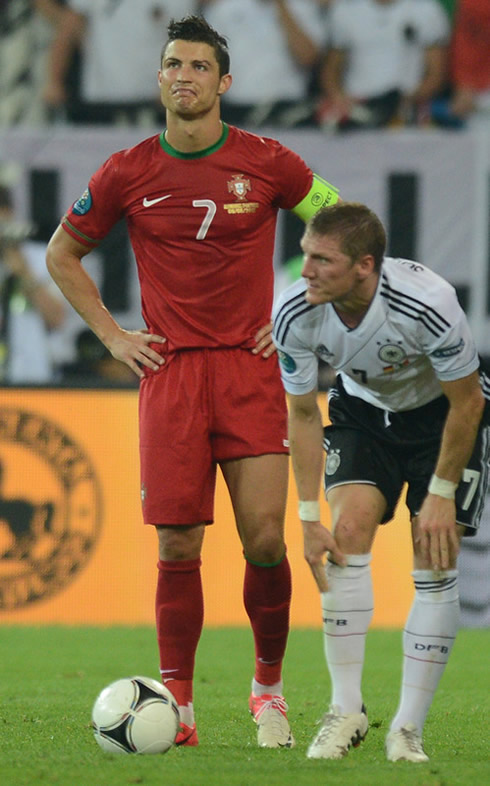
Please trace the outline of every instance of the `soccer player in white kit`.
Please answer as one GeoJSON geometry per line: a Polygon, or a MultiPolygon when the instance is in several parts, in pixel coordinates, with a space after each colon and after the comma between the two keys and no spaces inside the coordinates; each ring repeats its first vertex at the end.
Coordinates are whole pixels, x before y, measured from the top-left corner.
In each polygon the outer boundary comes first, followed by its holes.
{"type": "Polygon", "coordinates": [[[451,285],[425,266],[414,261],[385,257],[385,231],[377,216],[364,205],[346,202],[319,211],[308,223],[301,243],[304,254],[303,278],[283,292],[274,309],[274,339],[279,355],[283,382],[289,398],[289,440],[304,533],[305,554],[321,593],[326,657],[332,684],[331,705],[307,754],[310,758],[339,759],[367,735],[368,721],[361,690],[365,640],[372,613],[371,550],[378,526],[391,520],[404,483],[408,484],[407,502],[412,524],[415,596],[403,636],[404,665],[400,702],[385,741],[388,760],[429,761],[421,743],[424,723],[457,633],[459,612],[457,557],[460,536],[475,534],[481,516],[487,483],[490,431],[482,416],[490,389],[485,376],[480,377],[478,356],[466,319],[451,285]],[[329,396],[330,425],[324,429],[317,401],[318,358],[325,359],[338,374],[329,396]],[[327,450],[324,479],[325,493],[332,515],[332,533],[321,524],[318,499],[323,468],[322,442],[327,450]]]}

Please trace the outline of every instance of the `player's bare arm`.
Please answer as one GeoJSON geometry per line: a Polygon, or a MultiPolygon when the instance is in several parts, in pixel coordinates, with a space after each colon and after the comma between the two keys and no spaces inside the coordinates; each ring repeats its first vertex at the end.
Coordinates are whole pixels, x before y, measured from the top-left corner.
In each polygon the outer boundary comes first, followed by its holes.
{"type": "Polygon", "coordinates": [[[65,5],[61,6],[51,0],[37,0],[36,5],[37,10],[50,20],[55,29],[48,53],[45,82],[43,90],[43,96],[48,106],[57,107],[64,105],[67,99],[65,84],[65,79],[71,60],[74,51],[82,42],[86,26],[86,21],[84,16],[65,5]]]}
{"type": "MultiPolygon", "coordinates": [[[[323,468],[323,426],[321,414],[317,401],[317,389],[305,394],[288,396],[289,410],[289,440],[293,467],[299,500],[303,502],[318,502],[323,468]]],[[[327,553],[331,553],[333,560],[341,565],[345,564],[345,557],[338,547],[332,533],[321,524],[319,514],[317,520],[315,513],[305,512],[307,519],[301,518],[304,538],[304,556],[311,570],[320,592],[328,591],[328,585],[324,568],[324,558],[327,553]]],[[[300,504],[300,518],[304,506],[300,504]]]]}
{"type": "Polygon", "coordinates": [[[447,65],[446,50],[444,46],[434,45],[426,49],[424,55],[424,71],[422,79],[414,91],[410,96],[411,100],[422,101],[427,101],[437,94],[444,84],[446,76],[447,65]]]}
{"type": "Polygon", "coordinates": [[[322,86],[325,96],[329,99],[340,114],[348,113],[352,107],[354,101],[344,91],[342,86],[343,80],[343,73],[346,61],[346,54],[342,49],[331,48],[326,56],[321,72],[321,80],[322,86]]]}
{"type": "Polygon", "coordinates": [[[282,26],[287,38],[289,48],[292,55],[299,65],[308,68],[312,68],[318,59],[320,52],[318,47],[301,25],[300,20],[297,20],[295,14],[291,12],[287,3],[283,0],[275,0],[278,14],[278,19],[282,26]]]}
{"type": "MultiPolygon", "coordinates": [[[[450,404],[448,414],[442,436],[441,447],[434,475],[441,480],[456,484],[460,481],[467,462],[471,454],[484,407],[484,400],[479,381],[478,371],[466,377],[452,382],[441,382],[442,389],[450,404]]],[[[436,493],[429,493],[424,501],[418,519],[418,526],[422,559],[435,570],[446,569],[455,565],[459,547],[459,540],[456,522],[455,500],[436,493]]]]}
{"type": "Polygon", "coordinates": [[[153,343],[164,343],[166,339],[143,330],[127,331],[118,324],[105,306],[95,283],[82,266],[81,260],[91,249],[72,238],[59,226],[50,241],[47,251],[47,267],[52,277],[67,299],[115,358],[127,364],[139,378],[144,376],[143,366],[156,370],[164,363],[164,359],[149,345],[153,343]]]}

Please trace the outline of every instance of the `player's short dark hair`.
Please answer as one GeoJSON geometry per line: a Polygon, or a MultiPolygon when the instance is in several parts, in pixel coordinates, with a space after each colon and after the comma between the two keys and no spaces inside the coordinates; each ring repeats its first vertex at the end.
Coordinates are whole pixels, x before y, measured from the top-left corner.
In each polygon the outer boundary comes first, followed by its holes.
{"type": "Polygon", "coordinates": [[[329,207],[322,208],[307,222],[306,231],[320,235],[331,235],[339,238],[341,251],[349,257],[353,262],[366,254],[373,255],[376,270],[380,269],[386,249],[386,234],[383,226],[378,216],[365,205],[354,202],[340,202],[329,207]]]}
{"type": "Polygon", "coordinates": [[[172,19],[167,28],[168,38],[163,47],[161,53],[161,61],[163,60],[168,44],[175,40],[182,40],[194,42],[205,43],[209,45],[213,48],[219,68],[219,73],[220,77],[230,72],[230,57],[226,38],[218,33],[202,16],[196,15],[188,15],[179,20],[172,19]]]}

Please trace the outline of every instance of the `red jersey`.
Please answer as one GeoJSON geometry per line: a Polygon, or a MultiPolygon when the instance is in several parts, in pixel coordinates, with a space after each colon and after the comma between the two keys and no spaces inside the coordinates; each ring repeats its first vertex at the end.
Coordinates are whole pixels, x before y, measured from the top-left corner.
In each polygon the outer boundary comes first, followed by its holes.
{"type": "Polygon", "coordinates": [[[270,320],[273,295],[273,251],[278,208],[292,209],[306,196],[313,182],[313,173],[299,156],[276,141],[224,125],[222,137],[214,146],[194,154],[180,153],[167,144],[163,134],[154,136],[131,148],[113,154],[92,177],[87,191],[69,210],[62,223],[65,230],[77,240],[94,247],[120,218],[125,217],[138,268],[142,301],[142,313],[149,331],[167,337],[167,350],[197,347],[253,347],[255,332],[270,320]]]}
{"type": "Polygon", "coordinates": [[[452,42],[452,77],[456,86],[469,88],[478,91],[485,91],[490,89],[490,5],[488,0],[459,0],[455,18],[452,42]]]}

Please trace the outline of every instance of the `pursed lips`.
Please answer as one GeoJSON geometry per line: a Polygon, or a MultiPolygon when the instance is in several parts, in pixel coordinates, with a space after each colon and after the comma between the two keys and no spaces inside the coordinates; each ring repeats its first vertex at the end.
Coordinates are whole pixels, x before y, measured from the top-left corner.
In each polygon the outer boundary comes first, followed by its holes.
{"type": "Polygon", "coordinates": [[[175,95],[190,95],[194,96],[197,95],[196,91],[190,87],[181,85],[180,86],[174,87],[172,90],[172,94],[175,95]]]}

